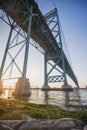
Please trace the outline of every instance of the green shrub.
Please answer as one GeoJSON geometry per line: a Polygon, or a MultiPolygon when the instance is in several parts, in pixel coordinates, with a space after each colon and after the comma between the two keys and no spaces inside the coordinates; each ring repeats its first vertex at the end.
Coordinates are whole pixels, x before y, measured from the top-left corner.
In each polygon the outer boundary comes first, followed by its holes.
{"type": "Polygon", "coordinates": [[[21,119],[22,115],[25,114],[25,113],[34,118],[41,119],[52,119],[67,118],[75,118],[87,121],[87,110],[83,109],[80,109],[76,111],[67,111],[58,107],[59,106],[45,105],[39,105],[31,103],[29,103],[22,101],[16,100],[12,100],[0,99],[0,119],[5,119],[14,120],[14,119],[16,120],[21,119]]]}

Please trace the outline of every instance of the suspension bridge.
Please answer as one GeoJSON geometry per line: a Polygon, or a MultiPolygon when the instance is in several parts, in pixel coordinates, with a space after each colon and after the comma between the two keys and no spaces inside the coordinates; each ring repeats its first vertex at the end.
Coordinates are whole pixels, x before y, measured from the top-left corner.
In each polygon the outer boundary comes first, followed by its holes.
{"type": "Polygon", "coordinates": [[[63,87],[67,89],[68,88],[70,88],[67,81],[67,75],[71,78],[78,88],[79,88],[77,79],[69,61],[69,60],[64,51],[63,46],[63,36],[58,13],[57,8],[55,8],[46,14],[44,16],[41,12],[38,5],[35,1],[36,0],[0,0],[0,12],[1,10],[0,18],[1,20],[10,26],[10,31],[6,46],[5,52],[3,58],[1,65],[0,72],[0,86],[2,89],[3,83],[3,75],[5,74],[9,67],[11,68],[10,75],[8,79],[14,79],[18,78],[18,82],[16,83],[15,90],[15,94],[17,95],[21,95],[30,94],[30,84],[28,78],[26,77],[27,69],[28,58],[29,48],[29,44],[30,44],[44,55],[44,82],[43,89],[49,88],[49,87],[48,83],[63,82],[63,87]],[[24,50],[25,56],[24,54],[23,68],[24,69],[20,70],[20,66],[17,65],[16,61],[16,57],[17,57],[25,45],[25,52],[24,50]],[[20,77],[11,77],[12,70],[13,66],[14,63],[16,67],[17,68],[21,75],[20,77]],[[15,56],[12,55],[9,50],[10,50],[19,45],[22,44],[21,48],[19,50],[15,56]],[[7,57],[7,53],[9,55],[11,59],[11,63],[7,66],[6,70],[4,72],[5,62],[7,57]],[[55,68],[57,72],[58,70],[58,75],[50,75],[55,68]],[[48,64],[52,67],[51,68],[48,73],[47,63],[48,64]],[[22,41],[18,41],[18,37],[22,37],[22,41]],[[16,35],[13,38],[12,35],[15,32],[16,35]],[[51,62],[49,61],[53,61],[53,63],[51,62]],[[16,41],[16,43],[13,42],[16,41]]]}

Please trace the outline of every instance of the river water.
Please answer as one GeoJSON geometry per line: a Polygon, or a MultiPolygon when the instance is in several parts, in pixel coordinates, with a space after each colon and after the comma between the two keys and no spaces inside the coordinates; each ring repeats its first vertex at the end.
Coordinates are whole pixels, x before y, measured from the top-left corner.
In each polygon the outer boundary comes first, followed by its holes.
{"type": "MultiPolygon", "coordinates": [[[[87,89],[78,89],[80,90],[68,91],[69,92],[61,91],[50,91],[46,92],[39,90],[31,90],[32,93],[31,96],[30,96],[26,98],[27,97],[20,98],[20,100],[24,100],[28,102],[39,104],[50,104],[59,106],[66,109],[75,109],[79,107],[83,107],[87,108],[87,89]]],[[[0,96],[0,97],[5,98],[11,99],[15,99],[16,98],[12,97],[12,90],[8,91],[10,90],[5,90],[3,94],[1,95],[0,96]]]]}

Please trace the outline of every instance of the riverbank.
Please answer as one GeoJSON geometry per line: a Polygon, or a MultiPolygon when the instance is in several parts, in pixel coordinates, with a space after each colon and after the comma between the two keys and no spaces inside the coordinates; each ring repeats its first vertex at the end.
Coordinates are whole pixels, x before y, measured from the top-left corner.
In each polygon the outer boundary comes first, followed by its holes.
{"type": "Polygon", "coordinates": [[[57,106],[49,105],[39,105],[31,103],[23,102],[25,101],[16,100],[0,99],[0,130],[44,130],[59,130],[57,129],[66,130],[83,130],[85,125],[87,125],[87,110],[85,109],[79,109],[75,111],[69,111],[62,109],[57,106]]]}
{"type": "Polygon", "coordinates": [[[62,109],[57,106],[47,105],[39,105],[31,103],[23,102],[25,101],[16,100],[0,99],[0,120],[19,120],[23,119],[21,118],[23,114],[26,114],[33,118],[40,119],[53,119],[68,118],[76,118],[87,122],[87,110],[83,109],[81,109],[79,108],[78,110],[74,111],[69,111],[62,109]]]}

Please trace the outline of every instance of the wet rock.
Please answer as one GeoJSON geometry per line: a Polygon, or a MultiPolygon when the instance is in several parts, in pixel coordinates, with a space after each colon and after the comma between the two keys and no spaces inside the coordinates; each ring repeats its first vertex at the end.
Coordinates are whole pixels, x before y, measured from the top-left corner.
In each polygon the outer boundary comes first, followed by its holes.
{"type": "Polygon", "coordinates": [[[13,128],[6,126],[3,124],[1,125],[0,126],[0,130],[15,130],[13,128]]]}
{"type": "Polygon", "coordinates": [[[34,120],[32,121],[28,121],[26,122],[22,125],[21,126],[19,129],[20,130],[29,130],[27,129],[36,130],[49,130],[50,126],[49,127],[48,122],[43,122],[39,120],[35,120],[37,121],[34,120]]]}
{"type": "MultiPolygon", "coordinates": [[[[10,127],[14,129],[18,126],[20,126],[20,124],[21,124],[25,121],[23,120],[0,120],[0,124],[4,124],[6,126],[10,127]]],[[[0,128],[0,130],[1,130],[1,129],[0,128]]]]}
{"type": "Polygon", "coordinates": [[[69,120],[58,120],[54,122],[52,126],[52,130],[55,130],[59,128],[60,129],[64,129],[67,128],[65,129],[75,128],[76,126],[76,125],[73,121],[69,120]]]}
{"type": "Polygon", "coordinates": [[[35,120],[33,119],[37,120],[34,118],[33,118],[26,114],[23,114],[22,117],[23,120],[35,120]]]}
{"type": "MultiPolygon", "coordinates": [[[[18,121],[16,120],[10,121],[9,119],[6,123],[6,121],[3,121],[3,124],[16,130],[30,130],[28,129],[33,130],[83,130],[84,126],[85,125],[86,125],[84,122],[76,119],[70,118],[64,118],[56,120],[40,120],[32,118],[25,114],[26,115],[24,115],[21,117],[25,120],[18,121]]],[[[11,129],[7,129],[5,130],[9,130],[11,129]]],[[[1,128],[0,130],[2,130],[1,128]]]]}
{"type": "Polygon", "coordinates": [[[74,121],[77,127],[75,128],[80,129],[84,128],[84,127],[86,123],[80,120],[74,119],[74,121]]]}

